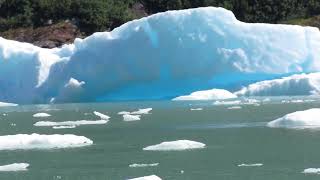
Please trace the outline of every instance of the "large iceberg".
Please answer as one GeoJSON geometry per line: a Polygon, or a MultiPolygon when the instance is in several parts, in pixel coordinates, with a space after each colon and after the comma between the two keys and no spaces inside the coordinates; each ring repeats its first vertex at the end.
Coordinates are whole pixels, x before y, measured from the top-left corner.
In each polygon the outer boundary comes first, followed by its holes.
{"type": "Polygon", "coordinates": [[[43,49],[30,44],[13,41],[0,38],[0,101],[20,103],[78,102],[95,101],[147,99],[168,99],[204,89],[219,88],[230,90],[234,90],[249,83],[281,77],[289,74],[314,72],[320,70],[320,31],[316,28],[287,25],[253,24],[244,23],[237,20],[232,12],[221,8],[208,7],[204,8],[165,12],[129,22],[110,32],[100,32],[84,39],[76,39],[74,44],[66,45],[60,48],[50,49],[43,49]]]}

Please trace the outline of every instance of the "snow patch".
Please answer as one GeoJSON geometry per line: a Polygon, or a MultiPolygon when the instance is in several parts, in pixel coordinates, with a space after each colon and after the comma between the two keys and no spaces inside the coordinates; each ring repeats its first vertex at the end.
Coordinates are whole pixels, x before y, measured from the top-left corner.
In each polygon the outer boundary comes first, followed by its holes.
{"type": "Polygon", "coordinates": [[[194,141],[186,140],[176,140],[178,141],[164,142],[163,142],[159,144],[150,146],[143,148],[143,150],[148,151],[178,151],[194,149],[201,149],[206,147],[206,145],[202,143],[194,141]]]}

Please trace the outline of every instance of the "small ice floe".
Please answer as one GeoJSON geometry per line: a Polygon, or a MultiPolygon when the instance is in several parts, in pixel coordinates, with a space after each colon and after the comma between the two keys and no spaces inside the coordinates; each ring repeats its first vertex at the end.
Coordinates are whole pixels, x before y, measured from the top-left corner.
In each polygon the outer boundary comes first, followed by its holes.
{"type": "Polygon", "coordinates": [[[232,105],[237,105],[241,104],[241,101],[240,100],[237,100],[233,101],[217,101],[212,104],[215,105],[222,106],[220,105],[224,106],[223,105],[225,106],[232,105]]]}
{"type": "Polygon", "coordinates": [[[132,112],[129,114],[136,115],[149,114],[152,110],[152,108],[146,108],[144,109],[140,109],[137,111],[132,112]]]}
{"type": "Polygon", "coordinates": [[[194,141],[186,140],[176,140],[178,141],[164,142],[163,142],[159,144],[150,146],[143,148],[143,150],[148,151],[178,151],[196,149],[201,149],[206,147],[206,145],[202,143],[194,141]]]}
{"type": "Polygon", "coordinates": [[[109,121],[107,120],[80,120],[78,121],[68,121],[60,122],[44,121],[40,121],[34,124],[34,126],[47,127],[62,127],[60,126],[66,127],[75,126],[88,125],[92,125],[105,124],[109,121]]]}
{"type": "Polygon", "coordinates": [[[130,179],[128,180],[163,180],[161,178],[155,175],[152,175],[148,176],[140,177],[136,178],[130,179]]]}
{"type": "Polygon", "coordinates": [[[13,106],[18,106],[18,104],[11,103],[1,102],[0,103],[0,107],[6,107],[10,106],[8,107],[13,106]]]}
{"type": "Polygon", "coordinates": [[[294,103],[304,103],[304,101],[302,100],[292,100],[289,102],[294,103]]]}
{"type": "Polygon", "coordinates": [[[10,126],[15,127],[17,125],[15,123],[11,123],[10,126]]]}
{"type": "Polygon", "coordinates": [[[29,169],[27,169],[29,166],[29,164],[25,163],[15,163],[13,164],[12,164],[0,166],[0,171],[3,172],[11,172],[22,171],[26,171],[29,169]]]}
{"type": "Polygon", "coordinates": [[[230,110],[241,109],[243,108],[240,106],[232,106],[227,108],[230,110]]]}
{"type": "Polygon", "coordinates": [[[309,169],[305,169],[302,173],[307,174],[320,174],[320,168],[307,168],[309,169]]]}
{"type": "Polygon", "coordinates": [[[189,95],[181,96],[174,98],[173,101],[186,101],[203,100],[213,100],[230,99],[236,98],[238,97],[234,94],[226,90],[222,89],[213,89],[209,90],[201,91],[194,92],[189,95]]]}
{"type": "Polygon", "coordinates": [[[292,113],[286,115],[280,118],[275,120],[268,123],[267,126],[273,128],[288,128],[297,129],[316,128],[320,128],[320,118],[319,120],[320,114],[320,109],[318,108],[314,108],[316,109],[311,109],[303,111],[299,111],[292,113]]]}
{"type": "Polygon", "coordinates": [[[134,115],[127,114],[123,115],[123,117],[124,121],[128,122],[133,121],[137,121],[141,120],[141,116],[139,115],[134,115]]]}
{"type": "Polygon", "coordinates": [[[184,174],[184,170],[182,170],[181,169],[180,174],[184,174]]]}
{"type": "Polygon", "coordinates": [[[40,118],[50,117],[51,115],[47,113],[37,113],[33,115],[33,117],[40,118]]]}
{"type": "Polygon", "coordinates": [[[103,120],[107,120],[111,118],[110,117],[106,115],[96,111],[94,111],[94,114],[99,117],[103,120]]]}
{"type": "Polygon", "coordinates": [[[0,150],[18,150],[39,149],[51,149],[70,148],[86,146],[92,145],[93,141],[83,136],[79,136],[70,134],[64,135],[51,135],[29,134],[31,135],[25,134],[18,134],[16,135],[12,135],[0,136],[0,150]]]}
{"type": "Polygon", "coordinates": [[[261,163],[256,163],[254,164],[239,164],[238,167],[260,167],[264,165],[261,163]]]}
{"type": "Polygon", "coordinates": [[[117,115],[126,115],[131,113],[127,111],[122,111],[117,113],[119,114],[117,115]]]}
{"type": "Polygon", "coordinates": [[[194,111],[202,111],[204,109],[202,108],[192,108],[189,110],[194,111]]]}
{"type": "Polygon", "coordinates": [[[9,115],[5,113],[1,114],[4,116],[8,116],[9,115]]]}
{"type": "Polygon", "coordinates": [[[87,113],[89,112],[83,114],[86,116],[91,115],[91,113],[87,113]]]}
{"type": "Polygon", "coordinates": [[[130,164],[129,167],[132,168],[137,168],[150,167],[154,167],[159,165],[159,163],[153,163],[151,164],[130,164]]]}
{"type": "Polygon", "coordinates": [[[67,126],[54,126],[51,128],[56,129],[72,129],[77,127],[74,125],[69,125],[67,126]]]}

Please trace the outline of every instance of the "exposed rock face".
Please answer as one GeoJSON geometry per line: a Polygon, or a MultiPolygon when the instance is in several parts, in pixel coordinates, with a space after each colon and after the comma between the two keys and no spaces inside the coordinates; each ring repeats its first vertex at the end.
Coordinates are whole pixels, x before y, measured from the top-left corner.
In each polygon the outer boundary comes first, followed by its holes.
{"type": "Polygon", "coordinates": [[[62,22],[55,24],[46,26],[33,29],[34,28],[22,28],[11,30],[4,32],[0,32],[0,36],[4,37],[5,38],[14,40],[22,42],[27,42],[43,48],[53,48],[61,46],[64,44],[72,43],[76,37],[82,37],[82,35],[78,27],[74,24],[68,21],[64,21],[66,22],[62,22]]]}

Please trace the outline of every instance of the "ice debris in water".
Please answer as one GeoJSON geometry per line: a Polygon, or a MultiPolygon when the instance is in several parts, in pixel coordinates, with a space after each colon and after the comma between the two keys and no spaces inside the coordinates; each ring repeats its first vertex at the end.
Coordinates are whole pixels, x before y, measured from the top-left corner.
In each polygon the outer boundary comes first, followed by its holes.
{"type": "Polygon", "coordinates": [[[67,126],[54,126],[51,128],[56,129],[72,129],[77,127],[74,125],[69,125],[67,126]]]}
{"type": "Polygon", "coordinates": [[[238,167],[259,167],[264,165],[261,163],[256,163],[254,164],[239,164],[238,167]]]}
{"type": "Polygon", "coordinates": [[[227,108],[230,110],[241,109],[243,108],[240,106],[232,106],[227,108]]]}
{"type": "Polygon", "coordinates": [[[311,109],[303,111],[299,111],[292,113],[286,115],[282,117],[268,123],[267,125],[268,127],[277,128],[291,128],[296,129],[315,128],[320,128],[320,109],[318,108],[313,108],[315,109],[311,109]]]}
{"type": "Polygon", "coordinates": [[[44,121],[40,121],[34,124],[34,126],[54,126],[58,127],[65,126],[69,126],[67,127],[73,126],[90,125],[105,124],[109,121],[107,120],[80,120],[78,121],[66,121],[60,122],[44,121]]]}
{"type": "Polygon", "coordinates": [[[237,96],[226,90],[220,89],[210,89],[212,90],[200,91],[194,92],[189,95],[182,96],[174,98],[173,101],[184,101],[201,100],[213,100],[230,99],[237,98],[237,96]]]}
{"type": "Polygon", "coordinates": [[[206,145],[202,143],[194,141],[186,140],[176,140],[178,141],[164,142],[163,142],[159,144],[150,146],[143,148],[143,150],[148,151],[179,151],[193,149],[201,149],[206,147],[206,145]]]}
{"type": "Polygon", "coordinates": [[[1,102],[0,103],[0,107],[14,106],[18,106],[18,104],[11,103],[1,102]]]}
{"type": "Polygon", "coordinates": [[[189,110],[194,111],[202,111],[204,109],[202,108],[192,108],[189,110]]]}
{"type": "Polygon", "coordinates": [[[141,116],[139,115],[134,115],[127,114],[123,115],[124,122],[125,121],[129,122],[132,121],[137,121],[141,120],[141,116]]]}
{"type": "Polygon", "coordinates": [[[144,114],[149,114],[152,110],[152,108],[146,108],[144,109],[140,109],[137,111],[136,111],[129,113],[134,115],[137,114],[139,115],[144,114]]]}
{"type": "Polygon", "coordinates": [[[117,113],[119,114],[117,115],[123,115],[130,114],[130,112],[126,111],[122,111],[117,113]]]}
{"type": "Polygon", "coordinates": [[[21,171],[25,171],[29,170],[27,169],[29,166],[29,164],[27,163],[13,163],[15,164],[4,165],[0,166],[0,171],[3,172],[10,172],[21,171]]]}
{"type": "Polygon", "coordinates": [[[94,114],[99,117],[103,120],[107,120],[111,118],[110,117],[106,115],[96,111],[94,111],[94,114]]]}
{"type": "Polygon", "coordinates": [[[33,149],[52,149],[69,148],[87,146],[93,144],[92,140],[89,139],[83,136],[79,136],[70,134],[62,135],[54,134],[56,135],[51,135],[29,134],[31,135],[25,134],[19,134],[15,135],[10,135],[0,136],[0,150],[11,150],[26,149],[24,150],[33,149]]]}
{"type": "Polygon", "coordinates": [[[320,174],[320,168],[307,168],[309,169],[305,169],[302,173],[307,174],[320,174]]]}
{"type": "Polygon", "coordinates": [[[32,116],[38,118],[46,117],[50,117],[51,115],[47,113],[37,113],[32,116]]]}
{"type": "Polygon", "coordinates": [[[136,164],[130,164],[129,167],[134,168],[151,167],[154,167],[159,165],[159,163],[144,164],[140,164],[134,163],[136,164]]]}
{"type": "Polygon", "coordinates": [[[155,175],[152,175],[148,176],[140,177],[136,178],[130,179],[128,180],[163,180],[161,178],[155,175]]]}

